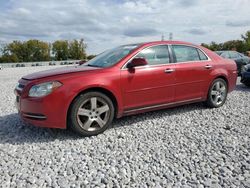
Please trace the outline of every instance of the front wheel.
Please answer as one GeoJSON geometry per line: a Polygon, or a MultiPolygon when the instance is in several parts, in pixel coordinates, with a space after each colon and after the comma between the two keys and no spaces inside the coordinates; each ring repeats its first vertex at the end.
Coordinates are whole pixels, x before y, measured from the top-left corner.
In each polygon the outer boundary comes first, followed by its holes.
{"type": "Polygon", "coordinates": [[[70,122],[72,129],[84,136],[90,136],[99,134],[105,131],[112,122],[112,121],[114,117],[114,106],[110,98],[103,94],[98,92],[89,92],[82,95],[81,95],[76,98],[71,106],[69,117],[70,122]]]}
{"type": "Polygon", "coordinates": [[[228,86],[225,80],[220,78],[216,79],[215,79],[211,85],[209,90],[206,103],[207,105],[208,106],[212,108],[217,108],[221,106],[225,103],[227,96],[228,90],[228,86]]]}

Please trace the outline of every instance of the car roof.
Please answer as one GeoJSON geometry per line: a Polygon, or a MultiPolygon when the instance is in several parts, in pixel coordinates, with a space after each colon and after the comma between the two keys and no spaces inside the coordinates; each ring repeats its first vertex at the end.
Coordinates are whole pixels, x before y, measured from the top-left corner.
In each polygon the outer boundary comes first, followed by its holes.
{"type": "Polygon", "coordinates": [[[195,45],[193,44],[188,42],[180,41],[169,41],[165,40],[167,41],[159,41],[145,42],[140,44],[148,45],[161,44],[180,44],[191,45],[195,45]]]}
{"type": "Polygon", "coordinates": [[[163,44],[168,45],[187,45],[199,48],[203,48],[202,46],[188,42],[180,41],[169,41],[165,40],[167,41],[154,41],[148,42],[138,43],[138,47],[147,47],[157,45],[165,45],[163,44]]]}
{"type": "Polygon", "coordinates": [[[134,43],[123,45],[120,46],[134,46],[132,45],[139,46],[150,45],[165,44],[181,44],[186,45],[199,46],[192,43],[181,41],[152,41],[150,42],[144,42],[138,43],[134,43]]]}

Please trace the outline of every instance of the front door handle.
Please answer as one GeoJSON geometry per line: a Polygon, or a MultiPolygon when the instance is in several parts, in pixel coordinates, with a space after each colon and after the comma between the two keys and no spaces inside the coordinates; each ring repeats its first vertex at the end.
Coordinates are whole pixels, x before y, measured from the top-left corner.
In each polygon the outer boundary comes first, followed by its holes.
{"type": "Polygon", "coordinates": [[[213,67],[210,65],[206,65],[205,68],[207,69],[211,69],[213,67]]]}
{"type": "Polygon", "coordinates": [[[171,73],[175,71],[175,69],[171,69],[169,68],[165,70],[165,73],[171,73]]]}

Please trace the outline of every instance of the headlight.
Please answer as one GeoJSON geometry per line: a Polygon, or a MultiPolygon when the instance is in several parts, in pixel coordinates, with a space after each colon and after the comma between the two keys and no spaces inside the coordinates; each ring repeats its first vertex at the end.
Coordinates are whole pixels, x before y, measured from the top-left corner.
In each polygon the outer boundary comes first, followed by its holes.
{"type": "Polygon", "coordinates": [[[45,96],[49,94],[54,90],[59,87],[63,85],[59,82],[57,81],[53,81],[51,82],[47,82],[39,84],[32,86],[30,90],[29,91],[29,96],[32,97],[41,97],[45,96]]]}

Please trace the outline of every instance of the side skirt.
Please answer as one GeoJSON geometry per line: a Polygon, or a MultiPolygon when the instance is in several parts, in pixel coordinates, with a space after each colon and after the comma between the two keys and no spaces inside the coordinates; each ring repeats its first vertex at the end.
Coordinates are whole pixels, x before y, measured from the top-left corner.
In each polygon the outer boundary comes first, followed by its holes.
{"type": "Polygon", "coordinates": [[[204,98],[200,97],[201,98],[196,98],[188,100],[181,101],[168,103],[155,105],[151,106],[148,106],[139,108],[129,109],[124,111],[123,116],[126,116],[136,114],[147,112],[151,111],[158,110],[166,108],[174,107],[183,105],[197,102],[201,102],[205,100],[204,98]]]}

